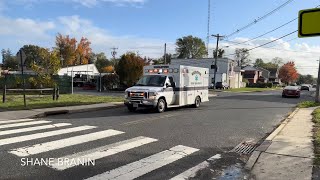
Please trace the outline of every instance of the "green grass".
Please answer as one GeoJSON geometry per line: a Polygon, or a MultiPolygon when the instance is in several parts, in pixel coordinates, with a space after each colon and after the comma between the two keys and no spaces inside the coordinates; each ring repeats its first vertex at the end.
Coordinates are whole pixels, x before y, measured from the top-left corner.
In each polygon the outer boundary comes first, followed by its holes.
{"type": "Polygon", "coordinates": [[[224,90],[227,92],[261,92],[265,91],[274,90],[281,89],[279,88],[231,88],[233,89],[224,90]]]}
{"type": "Polygon", "coordinates": [[[312,115],[313,115],[313,122],[315,123],[314,130],[314,151],[315,155],[314,164],[315,165],[319,166],[320,164],[320,108],[314,111],[312,115]]]}
{"type": "Polygon", "coordinates": [[[300,103],[296,106],[300,108],[304,108],[315,107],[320,106],[320,103],[317,103],[313,101],[305,101],[300,103]]]}
{"type": "Polygon", "coordinates": [[[94,104],[112,102],[119,102],[123,101],[123,98],[119,97],[107,96],[101,96],[85,95],[81,95],[61,94],[58,101],[53,101],[51,95],[28,95],[26,96],[27,108],[24,108],[23,101],[23,96],[21,95],[8,95],[7,98],[6,103],[2,103],[2,96],[0,96],[1,100],[0,105],[0,110],[12,110],[33,109],[43,108],[58,107],[68,106],[83,105],[94,104]]]}

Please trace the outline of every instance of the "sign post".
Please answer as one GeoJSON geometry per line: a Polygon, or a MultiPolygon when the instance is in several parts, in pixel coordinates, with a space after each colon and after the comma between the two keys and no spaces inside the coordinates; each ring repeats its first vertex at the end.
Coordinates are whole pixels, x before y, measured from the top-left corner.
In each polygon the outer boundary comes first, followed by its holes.
{"type": "Polygon", "coordinates": [[[23,95],[24,103],[24,107],[26,107],[26,101],[25,86],[24,68],[25,65],[26,55],[22,48],[21,48],[17,54],[17,58],[19,63],[20,63],[21,70],[21,74],[23,81],[23,95]]]}
{"type": "MultiPolygon", "coordinates": [[[[319,26],[320,18],[320,8],[314,8],[316,9],[311,9],[301,10],[299,13],[299,22],[298,33],[298,37],[301,38],[311,37],[320,36],[320,24],[319,26]]],[[[315,102],[319,103],[320,101],[320,59],[319,61],[319,66],[317,83],[316,92],[315,102]]]]}

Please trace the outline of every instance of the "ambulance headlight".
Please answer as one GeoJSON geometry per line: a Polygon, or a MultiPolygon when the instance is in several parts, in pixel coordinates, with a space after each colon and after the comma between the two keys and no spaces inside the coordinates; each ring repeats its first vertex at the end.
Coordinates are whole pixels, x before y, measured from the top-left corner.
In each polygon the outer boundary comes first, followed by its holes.
{"type": "Polygon", "coordinates": [[[149,99],[155,99],[158,94],[157,92],[149,92],[149,99]]]}

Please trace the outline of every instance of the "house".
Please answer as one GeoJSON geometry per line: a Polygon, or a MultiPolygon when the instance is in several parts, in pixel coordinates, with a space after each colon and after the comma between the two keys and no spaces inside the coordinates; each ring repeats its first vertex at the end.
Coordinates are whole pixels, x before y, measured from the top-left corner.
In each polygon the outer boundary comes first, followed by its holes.
{"type": "Polygon", "coordinates": [[[74,77],[75,74],[83,75],[87,75],[92,76],[98,75],[100,74],[98,70],[95,65],[96,64],[87,64],[85,65],[70,66],[68,67],[62,68],[58,71],[58,75],[62,76],[65,75],[71,76],[71,72],[72,73],[74,77]]]}
{"type": "Polygon", "coordinates": [[[260,71],[259,77],[258,81],[260,82],[264,82],[265,83],[269,82],[270,75],[270,71],[266,69],[259,67],[255,67],[256,69],[260,71]]]}
{"type": "Polygon", "coordinates": [[[242,69],[243,70],[245,71],[244,74],[243,78],[247,79],[249,82],[250,83],[257,83],[259,80],[259,78],[262,73],[261,71],[254,67],[250,66],[247,66],[242,69]]]}
{"type": "Polygon", "coordinates": [[[224,82],[229,84],[230,87],[233,88],[243,87],[242,78],[242,73],[239,71],[234,71],[235,66],[236,64],[233,60],[226,58],[218,58],[217,61],[217,68],[216,77],[215,81],[214,80],[214,71],[215,71],[213,66],[215,61],[215,59],[211,58],[204,58],[202,59],[172,59],[171,62],[172,65],[183,65],[200,67],[209,68],[209,84],[211,84],[214,82],[224,82]]]}
{"type": "Polygon", "coordinates": [[[274,82],[281,84],[281,79],[279,77],[279,69],[277,68],[270,68],[269,70],[270,72],[269,81],[273,83],[276,83],[274,82]]]}

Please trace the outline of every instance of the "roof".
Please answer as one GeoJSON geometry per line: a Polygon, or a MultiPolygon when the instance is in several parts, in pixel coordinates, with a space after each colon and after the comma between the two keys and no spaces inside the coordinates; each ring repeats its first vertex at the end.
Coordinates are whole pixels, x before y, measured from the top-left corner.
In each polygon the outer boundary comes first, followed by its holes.
{"type": "Polygon", "coordinates": [[[247,66],[243,68],[243,70],[248,71],[260,71],[256,68],[251,66],[247,66]]]}
{"type": "Polygon", "coordinates": [[[244,72],[246,71],[240,68],[242,67],[236,66],[238,67],[234,67],[234,71],[237,72],[244,72]]]}
{"type": "Polygon", "coordinates": [[[271,72],[269,70],[259,67],[254,67],[258,70],[262,71],[271,72]]]}
{"type": "Polygon", "coordinates": [[[85,64],[87,65],[70,66],[63,68],[60,69],[58,73],[58,75],[64,75],[66,74],[71,75],[71,71],[73,71],[73,74],[83,74],[94,75],[99,73],[98,69],[96,68],[95,64],[85,64]]]}

